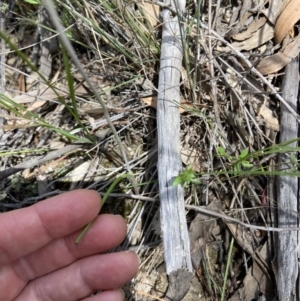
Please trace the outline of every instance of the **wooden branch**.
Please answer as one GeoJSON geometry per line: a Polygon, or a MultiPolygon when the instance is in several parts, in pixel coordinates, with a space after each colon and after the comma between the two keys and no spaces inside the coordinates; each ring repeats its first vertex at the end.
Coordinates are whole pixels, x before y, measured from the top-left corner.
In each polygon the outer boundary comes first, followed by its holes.
{"type": "MultiPolygon", "coordinates": [[[[297,287],[297,281],[299,269],[298,252],[299,246],[298,231],[287,231],[278,233],[277,266],[278,270],[277,277],[277,281],[278,297],[279,301],[288,300],[299,300],[299,291],[297,287]]],[[[298,227],[299,223],[297,212],[298,212],[298,177],[279,176],[278,179],[277,191],[278,199],[278,227],[298,227]]],[[[299,67],[298,58],[295,58],[286,68],[282,88],[282,96],[294,111],[297,112],[298,84],[298,69],[299,67]]],[[[281,102],[280,142],[287,141],[298,137],[298,124],[296,120],[285,106],[281,102]]],[[[279,154],[279,169],[287,168],[291,169],[290,159],[292,154],[279,154]]],[[[289,145],[296,147],[298,142],[289,145]]],[[[295,158],[299,155],[294,152],[295,158]]]]}
{"type": "Polygon", "coordinates": [[[169,277],[169,286],[166,298],[177,301],[182,299],[189,289],[192,268],[190,252],[190,245],[185,214],[183,189],[180,185],[172,186],[173,179],[182,171],[182,165],[180,153],[180,141],[179,137],[180,129],[180,117],[179,113],[180,93],[180,80],[182,65],[182,47],[179,21],[177,16],[172,16],[172,11],[174,11],[174,7],[183,10],[185,6],[185,1],[181,1],[176,7],[173,5],[173,9],[166,8],[162,10],[163,26],[161,52],[158,93],[157,116],[158,142],[158,168],[160,199],[161,205],[160,209],[162,230],[164,246],[164,253],[167,273],[169,277]]]}

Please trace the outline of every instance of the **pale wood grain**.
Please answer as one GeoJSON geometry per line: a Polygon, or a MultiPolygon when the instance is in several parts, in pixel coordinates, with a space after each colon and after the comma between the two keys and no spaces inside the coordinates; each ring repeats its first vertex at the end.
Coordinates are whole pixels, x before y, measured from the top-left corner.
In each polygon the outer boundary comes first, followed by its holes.
{"type": "MultiPolygon", "coordinates": [[[[279,301],[288,300],[299,300],[299,289],[297,289],[297,281],[299,269],[298,254],[299,246],[298,231],[287,231],[278,233],[277,268],[277,285],[279,301]]],[[[277,184],[278,208],[278,227],[297,227],[299,223],[297,212],[298,212],[298,177],[279,176],[277,184]]],[[[299,66],[298,59],[294,59],[286,68],[282,88],[282,96],[297,113],[298,83],[298,70],[299,66]]],[[[282,142],[293,139],[298,138],[298,122],[282,103],[281,105],[280,140],[282,142]]],[[[289,163],[291,154],[279,154],[279,169],[286,168],[291,168],[289,163]]],[[[297,147],[297,141],[290,146],[297,147]]],[[[296,159],[299,154],[295,153],[296,159]]]]}
{"type": "MultiPolygon", "coordinates": [[[[179,104],[180,102],[180,79],[182,64],[182,49],[179,24],[177,16],[173,16],[169,9],[162,10],[163,25],[159,79],[157,111],[158,147],[158,167],[159,185],[161,208],[161,223],[164,246],[164,253],[167,273],[169,276],[169,289],[166,297],[176,300],[180,300],[185,294],[189,286],[189,281],[183,281],[189,279],[192,269],[190,253],[190,245],[185,214],[183,189],[181,185],[176,186],[172,186],[173,179],[182,171],[182,165],[180,153],[180,142],[179,138],[180,124],[179,104]]],[[[181,0],[180,7],[185,7],[185,4],[181,0]]]]}

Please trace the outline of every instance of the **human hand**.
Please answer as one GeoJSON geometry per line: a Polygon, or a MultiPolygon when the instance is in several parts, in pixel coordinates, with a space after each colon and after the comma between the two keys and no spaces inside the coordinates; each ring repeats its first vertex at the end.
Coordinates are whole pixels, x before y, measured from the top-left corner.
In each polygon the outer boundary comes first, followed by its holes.
{"type": "Polygon", "coordinates": [[[118,288],[134,277],[138,269],[138,256],[133,252],[121,252],[109,254],[100,254],[122,243],[126,235],[126,224],[122,217],[105,214],[97,216],[101,206],[99,196],[96,192],[88,190],[77,190],[57,196],[27,208],[0,214],[0,301],[7,301],[120,301],[124,299],[123,292],[118,288]],[[95,218],[89,230],[77,246],[75,242],[83,227],[95,218]],[[102,290],[100,294],[91,296],[96,290],[102,290]]]}

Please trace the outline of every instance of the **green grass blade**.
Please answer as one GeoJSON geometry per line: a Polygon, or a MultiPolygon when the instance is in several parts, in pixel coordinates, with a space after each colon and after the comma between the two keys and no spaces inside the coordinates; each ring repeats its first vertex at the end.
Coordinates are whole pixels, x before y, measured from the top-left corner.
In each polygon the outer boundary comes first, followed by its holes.
{"type": "MultiPolygon", "coordinates": [[[[127,178],[131,178],[134,176],[131,174],[123,174],[116,178],[110,186],[104,195],[102,201],[102,206],[106,201],[110,194],[118,183],[124,179],[127,178]]],[[[78,244],[82,239],[87,232],[88,230],[91,226],[93,222],[93,221],[88,224],[87,224],[80,234],[76,240],[76,244],[78,244]]]]}
{"type": "Polygon", "coordinates": [[[225,273],[224,278],[223,284],[221,297],[221,301],[225,301],[224,300],[226,292],[227,280],[228,278],[230,265],[232,256],[232,252],[234,243],[234,238],[232,238],[229,249],[227,261],[225,273]]]}

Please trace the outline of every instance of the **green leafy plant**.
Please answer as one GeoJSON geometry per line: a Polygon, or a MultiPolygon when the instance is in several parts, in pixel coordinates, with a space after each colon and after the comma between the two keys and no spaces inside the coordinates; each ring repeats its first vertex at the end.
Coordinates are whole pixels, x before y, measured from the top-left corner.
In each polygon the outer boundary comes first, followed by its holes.
{"type": "Polygon", "coordinates": [[[172,185],[177,185],[181,184],[184,188],[191,184],[201,184],[201,177],[206,176],[220,176],[241,177],[241,176],[245,177],[262,175],[263,176],[293,176],[300,177],[299,164],[295,154],[300,151],[300,147],[289,146],[293,143],[300,140],[300,138],[291,140],[271,146],[261,150],[250,153],[248,148],[244,150],[236,157],[227,153],[225,149],[221,147],[217,147],[218,156],[226,159],[228,163],[223,170],[216,170],[205,173],[196,173],[190,165],[174,179],[172,185]],[[292,153],[286,163],[288,167],[283,169],[267,170],[264,166],[258,162],[263,158],[270,155],[292,153]]]}
{"type": "Polygon", "coordinates": [[[188,166],[186,169],[175,178],[172,184],[174,186],[181,184],[183,187],[187,187],[190,184],[200,184],[201,182],[199,178],[197,176],[195,172],[191,166],[188,166]]]}
{"type": "Polygon", "coordinates": [[[234,175],[238,175],[243,169],[248,169],[253,167],[253,164],[250,162],[249,149],[247,148],[242,151],[237,158],[234,156],[229,155],[225,150],[225,149],[221,147],[217,147],[217,150],[220,157],[224,157],[229,160],[229,162],[233,164],[234,175]]]}
{"type": "Polygon", "coordinates": [[[22,192],[22,194],[24,197],[31,196],[35,195],[37,192],[37,185],[36,183],[32,183],[29,179],[26,179],[19,175],[14,175],[16,176],[12,177],[11,184],[12,188],[17,192],[19,193],[22,192]]]}

